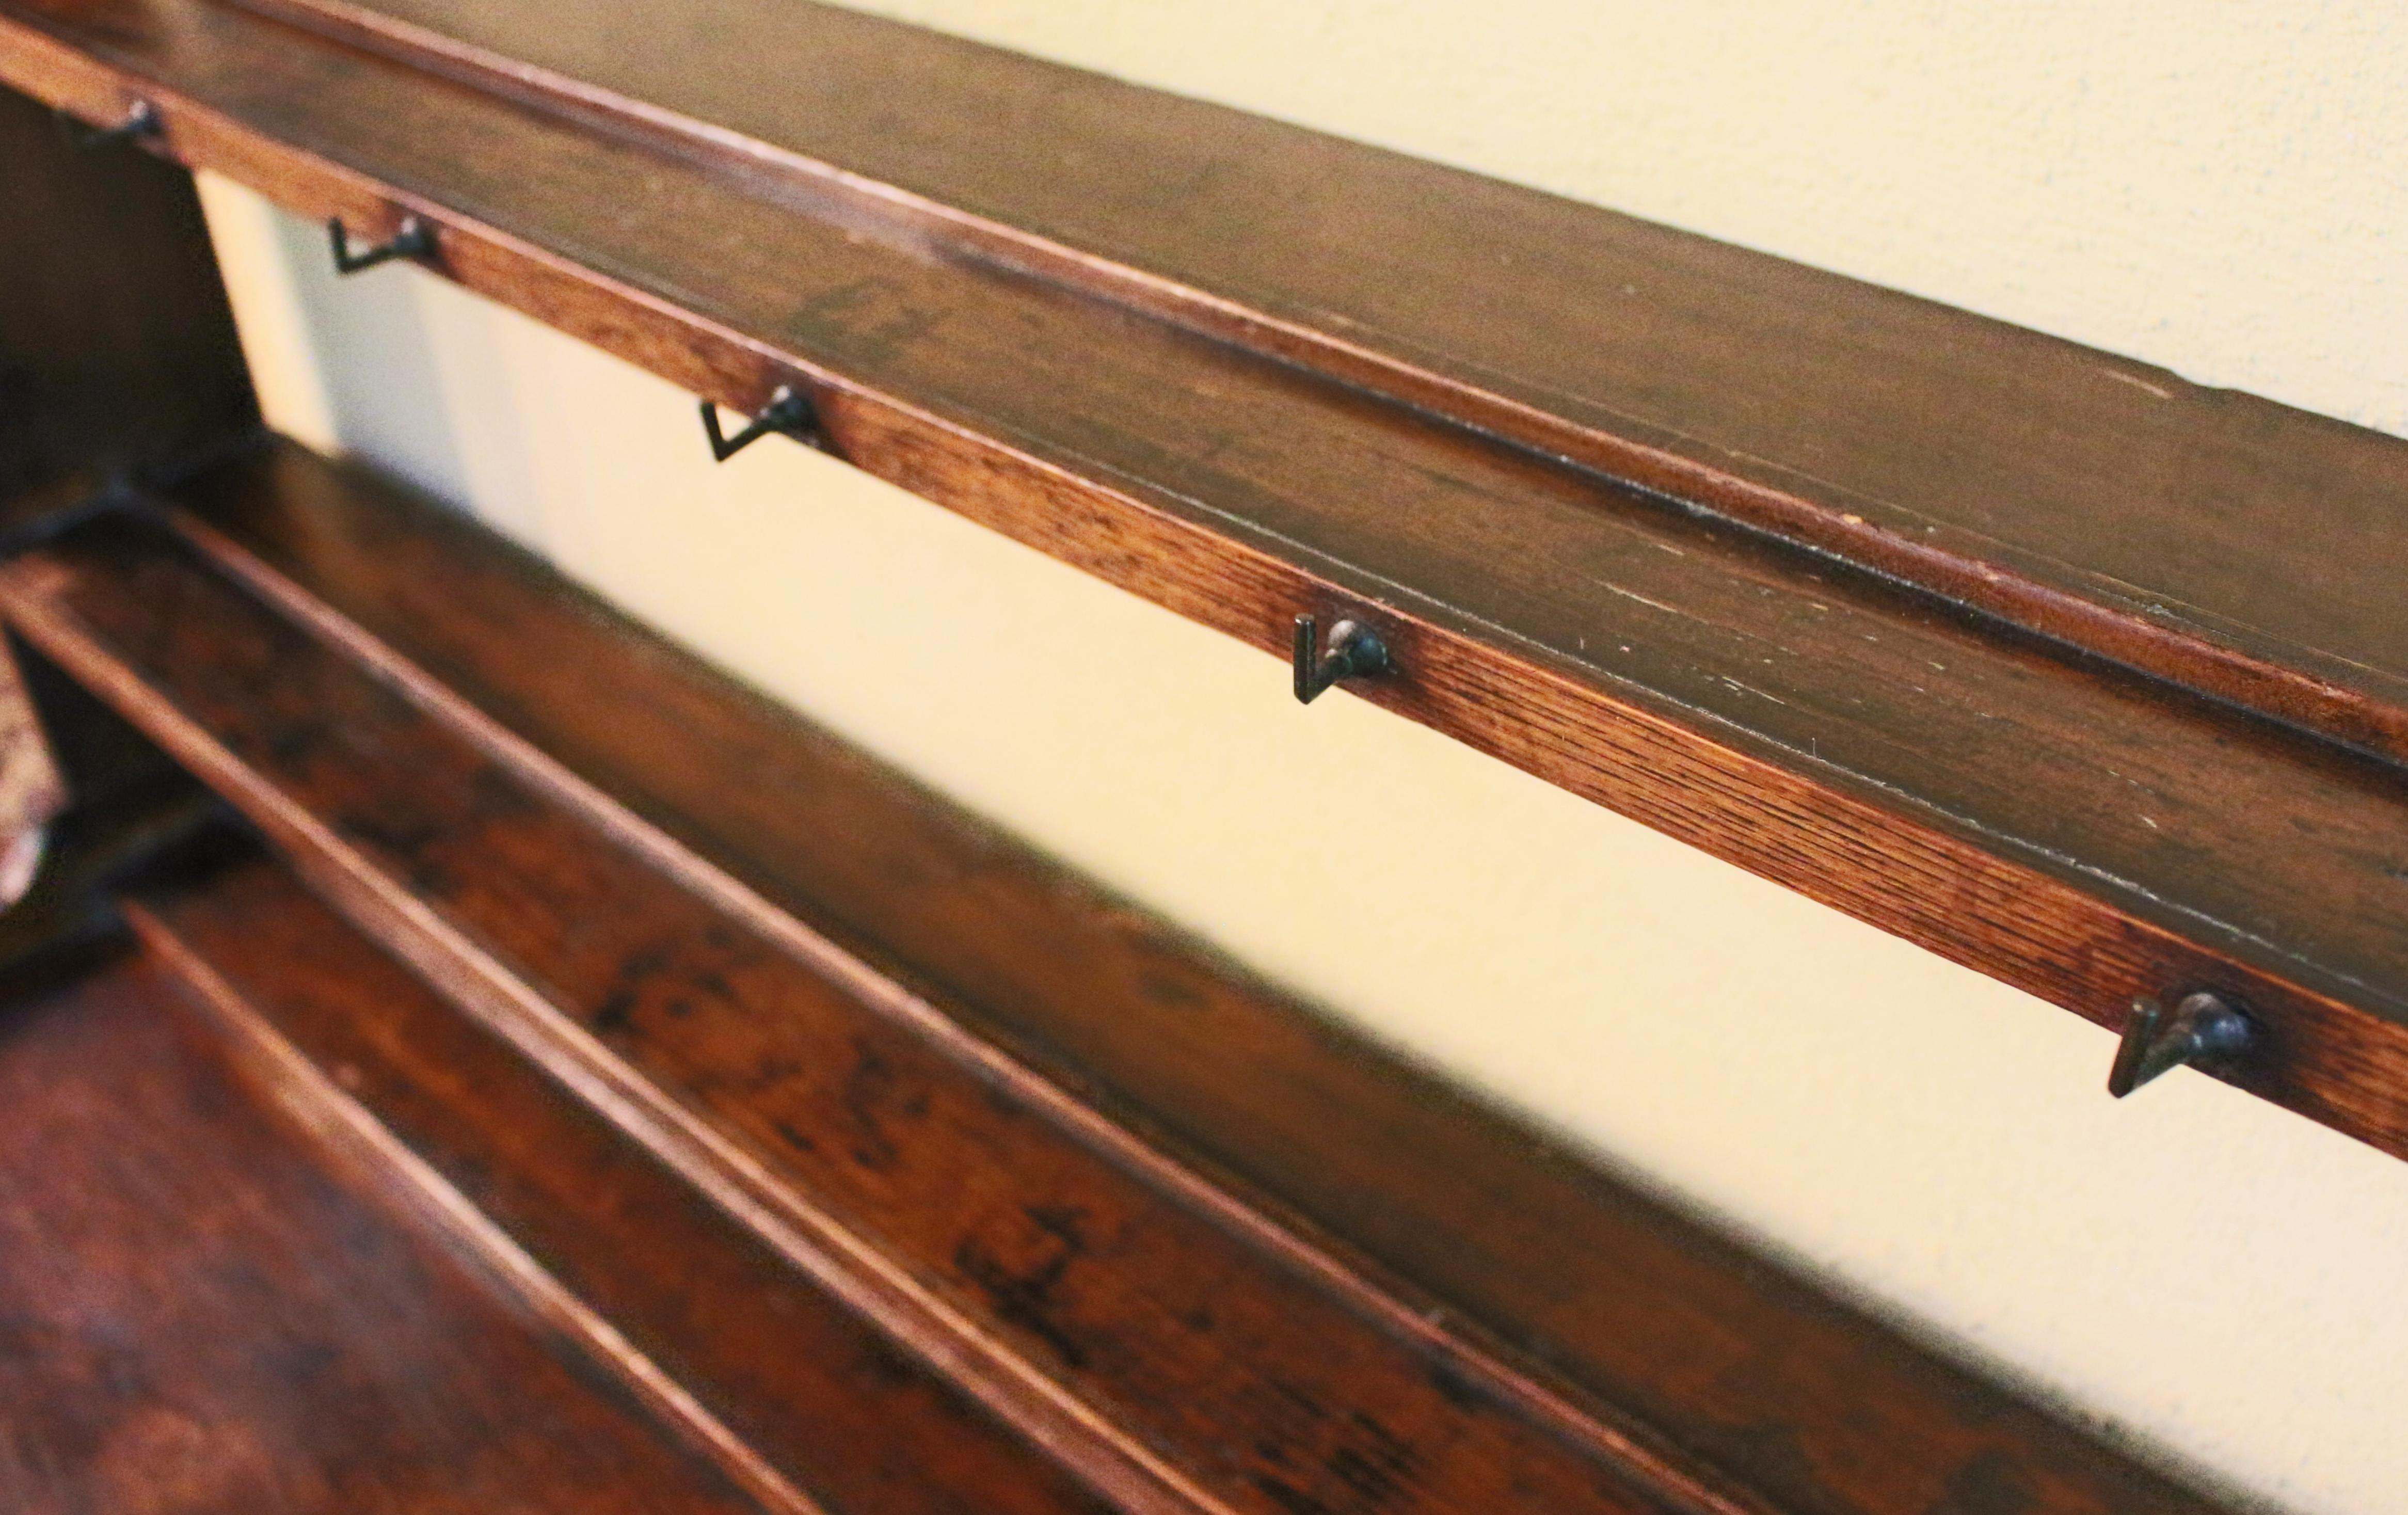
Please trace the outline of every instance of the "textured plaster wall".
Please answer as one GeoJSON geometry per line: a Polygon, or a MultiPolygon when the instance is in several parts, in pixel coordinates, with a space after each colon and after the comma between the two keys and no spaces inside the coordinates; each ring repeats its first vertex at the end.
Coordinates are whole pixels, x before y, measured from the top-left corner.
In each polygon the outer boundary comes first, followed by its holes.
{"type": "MultiPolygon", "coordinates": [[[[1949,1346],[2047,1393],[2150,1455],[2287,1509],[2367,1515],[2408,1509],[2408,1167],[2188,1073],[2118,1105],[2101,1093],[2112,1038],[2086,1024],[1339,694],[1299,709],[1280,665],[805,450],[773,442],[713,469],[682,394],[409,269],[332,284],[319,236],[218,182],[207,196],[271,413],[306,440],[365,452],[465,504],[719,662],[1404,1046],[1485,1088],[1949,1346]],[[1369,902],[1333,933],[1332,901],[1369,902]]],[[[1710,7],[1010,3],[894,7],[961,31],[1482,167],[1987,310],[2220,381],[2408,431],[2399,304],[2401,38],[2342,7],[1971,9],[1903,5],[1710,7]]]]}

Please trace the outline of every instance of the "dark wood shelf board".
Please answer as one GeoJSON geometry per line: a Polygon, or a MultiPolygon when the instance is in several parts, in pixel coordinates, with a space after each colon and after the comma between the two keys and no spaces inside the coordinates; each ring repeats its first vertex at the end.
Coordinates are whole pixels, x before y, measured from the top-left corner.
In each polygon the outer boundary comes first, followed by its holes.
{"type": "MultiPolygon", "coordinates": [[[[1416,1108],[1357,1163],[1412,1142],[1471,1167],[1480,1212],[1541,1194],[1570,1203],[1543,1222],[1612,1251],[1639,1334],[1575,1308],[1598,1256],[1507,1264],[1472,1250],[1446,1264],[1405,1247],[1395,1268],[1149,1136],[962,1027],[1026,1013],[1031,992],[982,1014],[873,952],[781,910],[578,779],[296,584],[198,529],[131,516],[89,522],[0,570],[0,604],[20,634],[239,807],[352,922],[688,1183],[765,1238],[786,1265],[893,1337],[1125,1509],[1280,1513],[1301,1499],[1345,1508],[1363,1480],[1467,1508],[1742,1512],[1880,1508],[1904,1489],[1949,1498],[2042,1493],[2066,1510],[2188,1509],[2197,1502],[1642,1202],[1565,1168],[1533,1171],[1527,1146],[1395,1070],[1345,1073],[1346,1049],[1168,938],[1152,940],[1153,993],[1166,967],[1262,1030],[1251,1078],[1279,1055],[1298,1087],[1347,1093],[1354,1113],[1314,1146],[1416,1108]],[[1733,1331],[1723,1377],[1667,1371],[1648,1342],[1684,1338],[1709,1320],[1733,1331]],[[1759,1454],[1766,1429],[1812,1452],[1804,1465],[1759,1454]],[[1551,1309],[1538,1305],[1551,1275],[1571,1291],[1551,1309]]],[[[674,679],[666,655],[558,590],[540,614],[528,604],[540,572],[492,549],[452,586],[521,584],[468,602],[494,659],[546,622],[626,678],[674,679]]],[[[989,913],[1066,918],[1107,940],[1121,933],[1047,875],[986,836],[989,913]]],[[[385,1021],[408,1012],[408,994],[370,969],[325,969],[322,950],[275,971],[358,984],[385,1021]]],[[[214,932],[220,977],[260,979],[307,911],[240,950],[214,932]]],[[[208,917],[275,888],[261,881],[211,905],[154,912],[175,941],[209,937],[208,917]]],[[[906,942],[966,936],[977,962],[976,904],[924,919],[906,942]]],[[[429,1133],[359,1065],[349,1079],[387,1121],[429,1133]]],[[[1406,1186],[1405,1213],[1462,1217],[1464,1193],[1406,1186]]],[[[955,854],[982,841],[920,803],[917,827],[955,854]]],[[[262,1012],[341,1065],[346,1054],[285,1011],[262,1012]]],[[[420,1050],[467,1076],[475,1054],[433,1041],[420,1050]]],[[[819,765],[839,809],[867,783],[819,765]]],[[[552,1249],[554,1267],[594,1288],[593,1265],[552,1249]]],[[[320,503],[321,537],[346,522],[320,503]]],[[[1058,1007],[1077,984],[1041,987],[1058,1007]]]]}
{"type": "Polygon", "coordinates": [[[240,0],[421,64],[636,131],[752,177],[773,171],[904,236],[1011,264],[1684,498],[2155,672],[2390,753],[2408,756],[2408,619],[2396,614],[2393,587],[2408,569],[2408,443],[1911,297],[1476,175],[834,7],[781,0],[681,0],[632,9],[609,0],[514,6],[475,0],[240,0]]]}
{"type": "Polygon", "coordinates": [[[2234,1080],[2394,1151],[2408,1142],[2408,949],[2395,926],[2408,894],[2408,819],[2399,771],[1803,555],[1257,356],[1007,270],[888,244],[824,206],[756,193],[715,172],[267,21],[188,0],[170,27],[146,0],[20,1],[0,11],[0,75],[101,120],[138,91],[166,109],[165,150],[251,182],[296,208],[387,230],[405,209],[442,226],[441,272],[720,401],[754,407],[781,381],[812,388],[846,458],[996,529],[1264,650],[1283,652],[1296,613],[1366,616],[1398,648],[1402,676],[1354,686],[1365,696],[1818,899],[2114,1027],[2132,997],[2208,986],[2241,996],[2269,1030],[2267,1055],[2234,1080]]]}
{"type": "Polygon", "coordinates": [[[144,945],[206,1009],[222,1037],[283,1075],[279,1082],[337,1120],[375,1128],[399,1164],[423,1164],[450,1206],[496,1231],[650,1364],[675,1364],[677,1386],[732,1446],[774,1510],[875,1509],[905,1515],[1101,1515],[1110,1508],[796,1271],[773,1248],[374,946],[274,861],[251,857],[196,881],[146,889],[130,912],[144,945]]]}
{"type": "Polygon", "coordinates": [[[1570,1404],[1343,1272],[1318,1267],[1289,1236],[1175,1168],[963,1034],[938,1011],[798,922],[728,894],[698,864],[666,861],[629,817],[597,812],[532,754],[503,755],[423,706],[428,697],[287,620],[156,524],[124,518],[83,528],[0,569],[0,604],[22,635],[241,809],[366,928],[701,1187],[774,1238],[794,1265],[962,1383],[989,1409],[1126,1509],[1282,1515],[1298,1500],[1343,1505],[1351,1467],[1436,1503],[1487,1509],[1759,1512],[1770,1508],[1616,1417],[1570,1404]]]}
{"type": "Polygon", "coordinates": [[[0,1090],[10,1114],[0,1133],[0,1309],[10,1345],[0,1360],[9,1434],[0,1439],[0,1502],[19,1510],[208,1508],[257,1511],[498,1509],[635,1515],[780,1510],[755,1503],[564,1331],[430,1223],[388,1173],[321,1129],[308,1102],[230,1052],[156,961],[125,959],[50,993],[9,1004],[0,1026],[0,1090]]]}
{"type": "Polygon", "coordinates": [[[1245,972],[680,652],[473,522],[294,449],[186,492],[187,531],[211,558],[274,599],[366,631],[452,692],[785,910],[995,1037],[1057,1083],[1216,1174],[1293,1227],[1400,1279],[1456,1320],[1476,1322],[1526,1360],[1644,1421],[1757,1488],[1785,1510],[1924,1508],[1958,1487],[2025,1485],[2057,1508],[2147,1507],[2157,1497],[2051,1422],[2000,1397],[1722,1238],[1297,1005],[1245,972]],[[1763,1459],[1770,1425],[1797,1459],[1763,1459]]]}

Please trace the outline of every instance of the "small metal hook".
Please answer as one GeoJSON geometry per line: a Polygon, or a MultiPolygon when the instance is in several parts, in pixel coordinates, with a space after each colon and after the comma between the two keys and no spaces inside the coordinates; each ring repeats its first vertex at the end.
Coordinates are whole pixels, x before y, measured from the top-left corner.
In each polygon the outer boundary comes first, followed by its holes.
{"type": "Polygon", "coordinates": [[[1299,615],[1295,622],[1293,648],[1294,690],[1298,702],[1308,704],[1340,680],[1378,675],[1391,670],[1394,665],[1384,643],[1373,630],[1351,620],[1340,620],[1331,629],[1329,649],[1326,654],[1319,651],[1317,620],[1313,615],[1299,615]]]}
{"type": "Polygon", "coordinates": [[[63,111],[59,113],[60,126],[71,144],[81,150],[94,150],[159,136],[163,129],[163,120],[156,107],[148,100],[136,100],[128,109],[124,119],[113,127],[89,127],[63,111]]]}
{"type": "Polygon", "coordinates": [[[810,402],[791,386],[781,386],[771,394],[767,406],[751,420],[747,426],[731,437],[723,434],[716,404],[707,399],[700,402],[700,414],[714,460],[722,463],[766,435],[779,432],[811,446],[821,446],[825,438],[810,402]]]}
{"type": "Polygon", "coordinates": [[[2246,1052],[2256,1041],[2256,1027],[2247,1015],[2234,1004],[2214,992],[2200,991],[2183,996],[2170,1019],[2156,999],[2135,998],[2108,1081],[2109,1093],[2120,1099],[2174,1067],[2200,1062],[2231,1059],[2246,1052]]]}
{"type": "Polygon", "coordinates": [[[405,217],[394,238],[355,254],[351,250],[349,235],[340,217],[327,222],[328,236],[336,272],[347,277],[393,260],[425,257],[436,250],[436,234],[433,227],[415,216],[405,217]]]}

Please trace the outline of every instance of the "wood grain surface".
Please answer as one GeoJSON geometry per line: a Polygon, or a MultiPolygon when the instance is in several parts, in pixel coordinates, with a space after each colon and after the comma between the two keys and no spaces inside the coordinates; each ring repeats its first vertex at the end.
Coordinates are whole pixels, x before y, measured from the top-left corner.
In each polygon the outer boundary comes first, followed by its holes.
{"type": "Polygon", "coordinates": [[[436,231],[428,266],[730,405],[802,389],[852,462],[1271,652],[1300,610],[1374,624],[1400,668],[1358,692],[1578,792],[2112,1024],[2128,993],[2208,986],[2245,1000],[2268,1044],[2236,1082],[2408,1154],[2408,819],[2393,765],[2296,728],[2385,750],[2386,656],[2338,579],[2329,607],[2271,620],[2215,574],[2117,580],[2172,490],[2208,491],[2213,558],[2283,497],[2324,508],[2303,539],[2351,540],[2391,447],[2268,408],[2092,405],[2062,382],[2097,356],[1447,171],[810,6],[749,52],[699,29],[757,16],[744,0],[652,10],[648,50],[577,3],[533,31],[523,10],[273,0],[311,32],[215,0],[0,0],[0,501],[23,530],[0,573],[0,616],[74,821],[156,789],[218,839],[166,874],[102,867],[135,944],[64,989],[0,985],[0,1502],[35,1508],[1011,1510],[1344,1515],[1433,1509],[1829,1514],[2206,1510],[2203,1499],[1576,1161],[681,655],[474,527],[257,431],[184,165],[214,167],[372,236],[416,214],[436,231]],[[1532,268],[1441,301],[1403,286],[1475,256],[1467,207],[1532,268]],[[2065,573],[2068,469],[2138,493],[2065,573]],[[78,156],[41,107],[108,124],[141,102],[163,128],[144,144],[78,156]],[[996,111],[1022,128],[982,164],[891,104],[916,94],[924,123],[996,111]],[[2283,717],[2274,723],[2065,648],[2070,640],[2283,717]],[[775,70],[801,46],[810,78],[760,93],[697,59],[775,70]],[[1956,573],[2042,637],[1933,597],[1956,573]],[[1639,307],[1582,305],[1612,268],[1650,280],[1639,307]],[[1903,388],[1862,425],[1834,407],[1847,385],[1903,388]]]}
{"type": "Polygon", "coordinates": [[[1442,1508],[1745,1511],[1762,1507],[1623,1427],[1536,1394],[1518,1375],[1301,1249],[1293,1239],[965,1036],[934,1009],[790,919],[663,867],[640,836],[612,834],[545,775],[507,762],[244,593],[157,528],[124,520],[79,531],[8,566],[0,597],[21,630],[238,807],[382,938],[732,1208],[765,1219],[796,1265],[968,1384],[990,1408],[1130,1508],[1267,1511],[1413,1495],[1442,1508]]]}
{"type": "MultiPolygon", "coordinates": [[[[0,1472],[40,1508],[465,1508],[1096,1509],[1077,1447],[1013,1436],[963,1394],[964,1359],[798,1253],[789,1220],[805,1206],[853,1210],[851,1265],[926,1271],[946,1250],[1030,1365],[1162,1397],[1105,1407],[1118,1430],[1243,1484],[1162,1498],[1122,1488],[1111,1508],[1350,1512],[1506,1508],[1751,1510],[2205,1510],[2211,1507],[1465,1104],[830,742],[809,736],[487,540],[459,583],[494,615],[489,656],[527,642],[509,627],[584,627],[583,653],[705,715],[701,744],[731,727],[787,751],[778,788],[806,774],[870,836],[822,837],[799,870],[883,868],[907,946],[963,938],[970,964],[992,951],[980,924],[1059,928],[1048,943],[1070,977],[1036,990],[1061,1026],[1119,1010],[1080,948],[1149,965],[1147,995],[1242,1036],[1290,1164],[1322,1165],[1422,1233],[1400,1260],[1464,1285],[1436,1296],[1333,1233],[1362,1226],[1338,1204],[1325,1225],[1211,1163],[1182,1162],[1131,1103],[980,1049],[897,969],[861,956],[848,990],[885,1020],[829,1032],[754,951],[710,960],[773,909],[665,844],[370,639],[322,606],[295,636],[231,582],[197,594],[112,536],[185,551],[151,522],[96,520],[59,547],[106,551],[158,612],[142,642],[150,699],[55,640],[69,665],[253,810],[347,914],[256,853],[143,887],[129,906],[143,954],[0,1018],[0,1087],[22,1120],[0,1164],[0,1258],[38,1256],[0,1285],[40,1345],[0,1367],[43,1416],[12,1425],[0,1472]],[[696,1154],[593,1078],[526,1016],[538,993],[597,1035],[652,1099],[709,1107],[730,1140],[696,1154]],[[108,1394],[92,1395],[55,1322],[100,1315],[109,1340],[108,1394]],[[618,854],[720,918],[697,950],[618,854]],[[248,706],[263,722],[177,725],[163,698],[172,682],[194,716],[248,706]],[[211,1318],[226,1270],[274,1305],[211,1318]],[[1167,1354],[1151,1318],[1168,1310],[1206,1347],[1167,1354]],[[1548,1475],[1565,1456],[1617,1469],[1585,1490],[1548,1475]],[[452,1322],[462,1280],[510,1322],[452,1322]],[[163,1049],[198,1119],[151,1092],[163,1049]],[[1506,1344],[1482,1322],[1555,1294],[1506,1344]],[[552,1364],[606,1413],[554,1403],[552,1364]],[[590,1016],[569,1001],[596,967],[610,996],[590,1016]],[[1422,1356],[1423,1414],[1388,1363],[1422,1356]],[[413,958],[420,977],[360,935],[364,918],[413,958]],[[586,828],[582,848],[538,824],[548,808],[586,828]]],[[[1181,1097],[1169,1042],[1150,1077],[1190,1123],[1232,1122],[1226,1057],[1181,1097]]],[[[1209,1144],[1243,1156],[1247,1136],[1223,1128],[1209,1144]]]]}
{"type": "Polygon", "coordinates": [[[2391,588],[2408,567],[2408,443],[1849,279],[1476,175],[830,6],[779,0],[682,0],[631,8],[614,0],[241,0],[415,61],[720,161],[731,175],[780,174],[863,219],[1023,268],[1589,465],[2186,683],[2400,755],[2408,752],[2408,629],[2391,588]]]}
{"type": "Polygon", "coordinates": [[[251,1044],[254,1058],[319,1071],[366,1119],[565,1293],[609,1326],[618,1351],[674,1376],[675,1391],[734,1444],[772,1507],[891,1511],[900,1515],[1064,1515],[1106,1509],[1032,1448],[1017,1444],[957,1392],[787,1265],[775,1250],[381,952],[273,862],[253,860],[194,883],[148,892],[134,909],[137,928],[161,962],[190,984],[232,1041],[251,1044]]]}
{"type": "Polygon", "coordinates": [[[2242,997],[2269,1027],[2272,1055],[2238,1079],[2318,1118],[2386,1143],[2400,1128],[2398,910],[2408,887],[2398,773],[2008,635],[1573,473],[1283,367],[990,267],[939,262],[753,196],[702,169],[199,0],[22,0],[0,13],[0,69],[19,84],[102,118],[136,78],[165,111],[165,150],[234,174],[302,209],[387,231],[404,209],[441,225],[443,272],[725,403],[754,407],[779,381],[812,389],[846,457],[1003,532],[1259,647],[1283,652],[1299,610],[1368,619],[1401,651],[1401,674],[1356,686],[1367,696],[1742,865],[2114,1027],[2133,997],[2207,986],[2242,997]]]}
{"type": "Polygon", "coordinates": [[[393,1193],[383,1171],[350,1161],[285,1100],[236,1067],[152,962],[133,959],[0,1014],[0,1503],[15,1510],[101,1515],[143,1511],[400,1511],[724,1512],[760,1508],[602,1372],[579,1343],[531,1317],[504,1282],[455,1251],[393,1193]]]}
{"type": "Polygon", "coordinates": [[[201,0],[17,0],[0,12],[0,73],[96,117],[137,81],[165,112],[165,150],[237,176],[301,209],[387,232],[405,210],[440,226],[440,271],[724,403],[753,408],[781,381],[811,391],[846,458],[995,528],[1268,650],[1284,651],[1297,612],[1367,620],[1399,651],[1400,671],[1358,692],[1548,779],[2113,1027],[2134,997],[2209,987],[2242,998],[2268,1030],[2268,1054],[2235,1079],[2323,1120],[2396,1149],[2403,1126],[2400,909],[2408,883],[2399,770],[2197,701],[1706,520],[1281,364],[991,265],[941,260],[681,160],[201,0]]]}
{"type": "MultiPolygon", "coordinates": [[[[1822,1479],[1755,1454],[1727,1465],[1690,1439],[1696,1410],[1663,1425],[1492,1339],[1488,1332],[1154,1142],[967,1030],[938,1002],[747,890],[455,702],[439,685],[322,613],[295,621],[154,521],[93,520],[0,571],[0,605],[22,634],[250,815],[352,920],[809,1279],[1123,1509],[1262,1511],[1432,1508],[1769,1511],[1800,1505],[1752,1484],[1763,1469],[1838,1510],[1919,1486],[1958,1501],[2048,1495],[2069,1509],[2193,1508],[2197,1500],[2003,1402],[1932,1411],[1971,1385],[1888,1340],[1856,1343],[1776,1293],[1756,1319],[1793,1327],[1762,1349],[1845,1348],[1803,1371],[1828,1386],[1852,1363],[1876,1366],[1903,1398],[1874,1422],[1927,1444],[1875,1474],[1822,1479]]],[[[1756,1436],[1794,1420],[1828,1437],[1829,1421],[1778,1386],[1755,1405],[1756,1436]]],[[[1696,1395],[1658,1368],[1662,1401],[1696,1395]]]]}
{"type": "Polygon", "coordinates": [[[1957,1370],[1325,1020],[1232,965],[665,644],[481,527],[295,450],[186,493],[209,524],[184,527],[224,567],[329,624],[363,629],[468,703],[771,902],[1001,1042],[1059,1085],[1256,1197],[1253,1203],[1570,1387],[1617,1407],[1740,1477],[1784,1510],[1947,1509],[1949,1500],[2021,1488],[2056,1508],[2146,1507],[2157,1497],[2100,1447],[1957,1370]]]}

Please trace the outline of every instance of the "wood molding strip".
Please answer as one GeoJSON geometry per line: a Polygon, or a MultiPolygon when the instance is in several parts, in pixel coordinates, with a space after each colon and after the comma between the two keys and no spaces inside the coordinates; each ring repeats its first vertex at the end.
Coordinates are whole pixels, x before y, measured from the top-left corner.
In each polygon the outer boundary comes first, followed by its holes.
{"type": "Polygon", "coordinates": [[[2408,638],[2389,607],[2403,563],[2395,515],[2408,493],[2408,443],[1917,299],[1465,172],[836,7],[786,0],[685,0],[631,8],[612,0],[560,0],[539,7],[469,0],[236,0],[397,58],[626,131],[752,179],[770,171],[903,236],[1010,264],[1630,480],[2182,683],[2400,758],[2408,755],[2408,638]],[[673,50],[641,45],[663,32],[685,40],[673,50]]]}
{"type": "Polygon", "coordinates": [[[238,177],[303,209],[387,229],[405,211],[440,226],[443,273],[719,400],[755,407],[778,381],[812,387],[847,458],[1010,536],[1270,651],[1298,611],[1369,618],[1399,650],[1402,677],[1360,685],[1362,694],[1704,849],[2114,1027],[2132,997],[2208,986],[2242,997],[2269,1030],[2268,1056],[2233,1080],[2397,1152],[2408,1137],[2408,950],[2395,927],[2408,887],[2408,822],[2397,771],[1967,622],[1501,447],[994,268],[925,262],[677,162],[273,23],[191,0],[164,26],[160,0],[15,1],[0,10],[0,77],[96,118],[140,92],[166,114],[164,151],[238,177]],[[1483,525],[1477,541],[1398,529],[1421,519],[1483,525]],[[727,234],[706,253],[691,244],[704,223],[727,234]]]}

